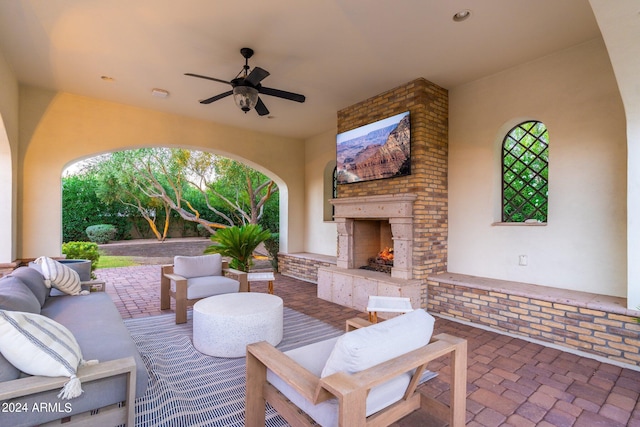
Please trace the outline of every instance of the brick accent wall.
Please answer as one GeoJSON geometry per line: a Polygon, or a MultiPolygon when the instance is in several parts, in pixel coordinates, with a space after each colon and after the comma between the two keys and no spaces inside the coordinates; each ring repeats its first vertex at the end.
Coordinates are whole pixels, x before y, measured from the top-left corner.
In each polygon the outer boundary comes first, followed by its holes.
{"type": "MultiPolygon", "coordinates": [[[[405,193],[416,193],[418,197],[414,205],[414,229],[413,278],[426,282],[427,275],[446,271],[447,261],[448,215],[448,188],[447,177],[448,155],[448,91],[421,78],[339,111],[338,116],[338,132],[344,132],[369,123],[410,110],[411,130],[411,175],[403,177],[339,185],[337,198],[405,193]]],[[[424,299],[421,306],[427,305],[424,299]]]]}
{"type": "MultiPolygon", "coordinates": [[[[543,292],[535,296],[523,296],[504,291],[481,289],[473,287],[430,280],[428,284],[429,301],[426,310],[453,318],[484,326],[578,350],[629,365],[640,366],[640,324],[636,323],[632,313],[624,308],[598,303],[601,308],[595,309],[580,301],[572,301],[564,298],[562,303],[549,296],[545,296],[543,292]]],[[[551,291],[545,295],[553,295],[551,291]]]]}
{"type": "Polygon", "coordinates": [[[299,253],[288,254],[282,253],[278,253],[278,269],[280,274],[313,283],[317,283],[318,271],[318,267],[328,267],[336,265],[335,257],[325,256],[315,254],[299,253]]]}

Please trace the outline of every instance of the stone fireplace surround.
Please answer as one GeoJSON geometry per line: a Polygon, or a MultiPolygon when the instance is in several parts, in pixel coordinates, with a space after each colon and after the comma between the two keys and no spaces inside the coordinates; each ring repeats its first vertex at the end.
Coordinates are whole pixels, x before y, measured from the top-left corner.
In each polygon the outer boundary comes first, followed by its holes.
{"type": "Polygon", "coordinates": [[[365,311],[369,295],[409,297],[413,307],[420,307],[421,282],[413,279],[413,229],[414,225],[413,212],[413,204],[417,196],[411,193],[340,198],[331,200],[335,208],[334,218],[337,225],[338,237],[338,254],[336,267],[321,267],[318,271],[318,297],[346,306],[365,311]],[[369,226],[358,227],[360,221],[368,222],[377,221],[389,222],[391,229],[391,237],[394,253],[394,263],[390,276],[384,273],[358,269],[373,247],[376,251],[380,249],[380,236],[369,226]],[[371,237],[365,234],[373,234],[373,244],[371,237]]]}
{"type": "MultiPolygon", "coordinates": [[[[334,220],[337,226],[338,238],[338,245],[337,268],[355,269],[363,265],[367,253],[372,255],[370,249],[360,250],[360,246],[364,246],[368,239],[365,235],[368,231],[362,226],[358,235],[358,220],[377,220],[388,221],[391,226],[391,237],[394,253],[394,263],[390,277],[405,279],[412,279],[413,233],[413,203],[418,197],[414,194],[408,193],[406,194],[354,197],[334,199],[330,202],[335,206],[334,220]]],[[[383,248],[377,245],[376,252],[383,248]]],[[[367,248],[371,245],[366,243],[367,248]]]]}

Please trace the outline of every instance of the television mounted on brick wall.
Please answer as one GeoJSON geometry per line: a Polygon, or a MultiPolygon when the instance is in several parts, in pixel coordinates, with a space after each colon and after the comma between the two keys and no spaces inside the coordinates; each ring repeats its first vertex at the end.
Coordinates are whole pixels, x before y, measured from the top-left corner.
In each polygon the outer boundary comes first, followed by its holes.
{"type": "Polygon", "coordinates": [[[337,183],[344,184],[403,176],[411,174],[410,114],[408,111],[341,133],[337,135],[336,151],[337,183]]]}

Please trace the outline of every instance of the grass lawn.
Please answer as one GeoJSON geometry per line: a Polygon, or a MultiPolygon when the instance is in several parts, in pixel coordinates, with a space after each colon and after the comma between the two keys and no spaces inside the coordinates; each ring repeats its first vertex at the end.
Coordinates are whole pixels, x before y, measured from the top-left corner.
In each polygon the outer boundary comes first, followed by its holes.
{"type": "Polygon", "coordinates": [[[138,263],[134,262],[133,257],[127,256],[113,256],[101,255],[97,264],[96,269],[105,268],[125,267],[132,266],[141,265],[138,263]]]}

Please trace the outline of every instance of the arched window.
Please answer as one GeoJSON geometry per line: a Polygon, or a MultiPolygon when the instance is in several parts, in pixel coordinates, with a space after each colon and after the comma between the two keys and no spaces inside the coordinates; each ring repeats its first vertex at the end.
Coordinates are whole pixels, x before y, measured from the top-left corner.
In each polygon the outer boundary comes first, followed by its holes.
{"type": "Polygon", "coordinates": [[[548,201],[548,147],[549,141],[547,127],[540,121],[529,121],[519,124],[510,130],[503,141],[502,158],[502,222],[522,222],[534,220],[541,222],[547,222],[548,201]]]}
{"type": "Polygon", "coordinates": [[[334,209],[333,205],[329,201],[329,200],[337,197],[337,187],[336,162],[334,160],[327,163],[324,170],[323,177],[323,221],[329,222],[333,221],[334,209]]]}

